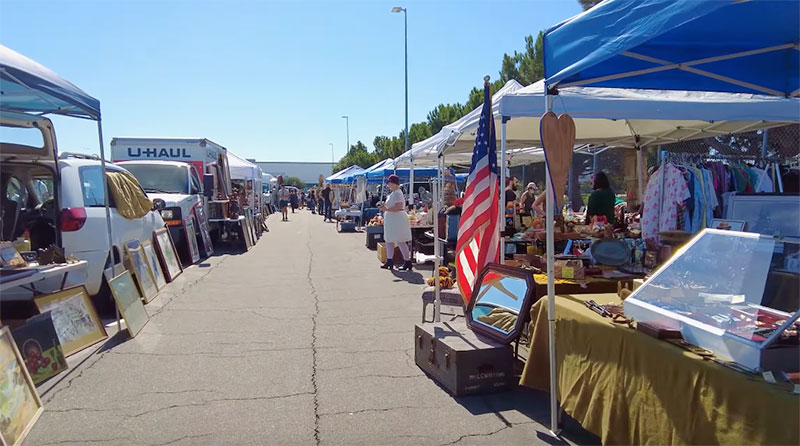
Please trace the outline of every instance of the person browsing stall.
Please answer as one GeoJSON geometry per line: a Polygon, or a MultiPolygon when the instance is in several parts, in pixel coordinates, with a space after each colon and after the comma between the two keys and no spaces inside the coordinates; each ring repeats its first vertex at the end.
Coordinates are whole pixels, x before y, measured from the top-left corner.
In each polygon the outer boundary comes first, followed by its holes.
{"type": "Polygon", "coordinates": [[[331,189],[330,184],[326,184],[325,187],[321,193],[323,199],[323,203],[324,221],[332,221],[332,196],[333,192],[331,189]]]}
{"type": "Polygon", "coordinates": [[[384,239],[386,243],[387,261],[380,267],[384,269],[392,269],[394,265],[393,258],[395,246],[399,247],[405,263],[398,270],[410,271],[412,268],[408,243],[412,240],[411,230],[408,216],[405,211],[405,200],[404,195],[400,189],[400,181],[398,175],[390,175],[387,181],[387,187],[391,192],[387,198],[385,204],[378,207],[384,214],[384,239]]]}
{"type": "Polygon", "coordinates": [[[533,207],[537,197],[536,194],[536,188],[535,183],[531,182],[527,184],[526,191],[522,195],[520,199],[521,207],[523,215],[534,215],[534,211],[533,207]]]}
{"type": "Polygon", "coordinates": [[[593,191],[588,200],[586,216],[586,223],[589,224],[593,216],[606,216],[608,223],[614,224],[615,219],[615,212],[616,196],[610,185],[607,175],[603,172],[599,172],[594,178],[593,187],[593,191]]]}

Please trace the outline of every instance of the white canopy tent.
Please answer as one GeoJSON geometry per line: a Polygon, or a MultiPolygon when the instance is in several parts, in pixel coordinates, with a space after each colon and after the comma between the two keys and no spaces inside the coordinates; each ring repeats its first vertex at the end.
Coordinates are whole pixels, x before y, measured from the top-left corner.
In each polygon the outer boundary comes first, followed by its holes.
{"type": "MultiPolygon", "coordinates": [[[[559,90],[553,98],[553,110],[556,114],[567,113],[576,121],[576,144],[634,148],[748,131],[755,129],[788,124],[796,120],[798,109],[797,101],[771,96],[740,93],[728,93],[587,87],[567,87],[559,90]],[[638,119],[626,119],[634,115],[638,119]]],[[[502,124],[502,115],[511,119],[506,122],[506,148],[509,152],[516,147],[541,146],[539,126],[539,118],[546,110],[543,80],[501,97],[493,106],[497,127],[502,124]]],[[[471,153],[474,147],[475,133],[479,119],[477,115],[463,125],[457,137],[452,137],[452,144],[442,146],[442,153],[449,157],[462,153],[471,153]]]]}
{"type": "Polygon", "coordinates": [[[260,167],[248,161],[229,151],[227,152],[230,174],[232,180],[244,180],[246,185],[246,181],[252,181],[252,188],[248,197],[250,204],[256,208],[256,213],[261,211],[260,200],[262,188],[262,171],[260,167]]]}
{"type": "MultiPolygon", "coordinates": [[[[465,127],[474,121],[475,129],[481,112],[481,105],[454,122],[444,127],[435,135],[412,145],[412,148],[395,159],[395,166],[399,168],[407,168],[412,166],[412,159],[414,166],[436,166],[438,155],[442,148],[459,135],[465,127]]],[[[508,82],[493,95],[493,105],[499,98],[524,88],[520,83],[513,79],[508,82]]],[[[458,158],[447,163],[469,165],[471,161],[471,148],[468,156],[458,158]]]]}

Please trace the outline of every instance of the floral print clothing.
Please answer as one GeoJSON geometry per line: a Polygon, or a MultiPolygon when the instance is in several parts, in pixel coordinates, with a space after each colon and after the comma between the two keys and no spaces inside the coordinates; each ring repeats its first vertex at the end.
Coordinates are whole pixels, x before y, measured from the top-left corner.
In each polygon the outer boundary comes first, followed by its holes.
{"type": "Polygon", "coordinates": [[[676,230],[678,217],[678,204],[683,202],[690,198],[689,188],[682,172],[674,164],[668,163],[654,172],[648,183],[645,194],[642,221],[642,238],[647,239],[657,239],[658,231],[676,230]],[[664,175],[664,187],[663,202],[661,198],[662,175],[664,175]],[[659,211],[659,204],[663,205],[659,211]]]}

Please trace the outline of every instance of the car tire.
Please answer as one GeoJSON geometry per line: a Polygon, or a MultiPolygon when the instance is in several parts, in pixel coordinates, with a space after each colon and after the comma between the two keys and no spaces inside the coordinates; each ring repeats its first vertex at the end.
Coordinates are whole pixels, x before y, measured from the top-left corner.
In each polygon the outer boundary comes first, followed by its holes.
{"type": "Polygon", "coordinates": [[[91,297],[92,303],[96,311],[101,318],[112,318],[116,317],[116,304],[105,276],[102,277],[100,289],[97,294],[91,297]]]}

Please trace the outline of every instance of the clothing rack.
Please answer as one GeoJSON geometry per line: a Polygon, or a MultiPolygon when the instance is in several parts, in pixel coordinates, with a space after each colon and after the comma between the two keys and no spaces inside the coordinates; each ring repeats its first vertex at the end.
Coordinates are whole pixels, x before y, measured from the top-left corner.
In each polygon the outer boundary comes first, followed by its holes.
{"type": "Polygon", "coordinates": [[[668,163],[692,163],[696,164],[708,161],[726,161],[732,163],[743,163],[747,162],[763,166],[770,165],[774,165],[773,173],[774,172],[773,184],[777,185],[777,189],[780,194],[784,192],[781,176],[779,173],[779,163],[797,161],[795,157],[788,159],[777,156],[766,156],[759,154],[740,154],[732,155],[716,154],[712,155],[708,154],[689,153],[679,152],[670,152],[663,150],[659,145],[659,165],[661,169],[661,187],[659,195],[659,201],[657,225],[660,229],[661,213],[663,212],[665,179],[664,166],[668,163]]]}

